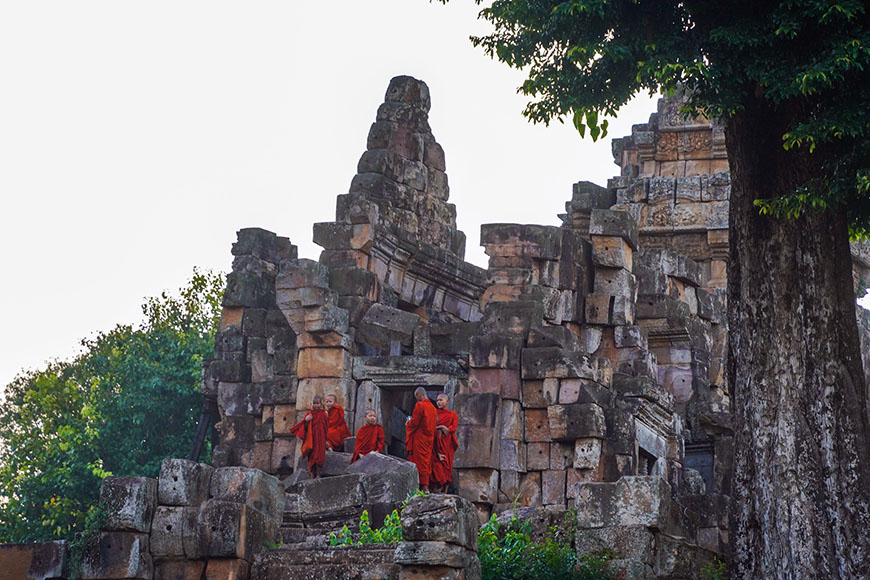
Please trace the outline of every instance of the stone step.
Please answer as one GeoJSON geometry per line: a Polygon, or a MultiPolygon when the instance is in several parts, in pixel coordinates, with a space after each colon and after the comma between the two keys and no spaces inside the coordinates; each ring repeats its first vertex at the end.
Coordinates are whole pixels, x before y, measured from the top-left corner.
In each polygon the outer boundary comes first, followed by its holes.
{"type": "Polygon", "coordinates": [[[380,545],[340,547],[329,547],[317,549],[297,549],[287,547],[264,551],[255,556],[251,571],[251,580],[296,580],[379,579],[398,580],[401,567],[393,561],[396,545],[380,545]]]}

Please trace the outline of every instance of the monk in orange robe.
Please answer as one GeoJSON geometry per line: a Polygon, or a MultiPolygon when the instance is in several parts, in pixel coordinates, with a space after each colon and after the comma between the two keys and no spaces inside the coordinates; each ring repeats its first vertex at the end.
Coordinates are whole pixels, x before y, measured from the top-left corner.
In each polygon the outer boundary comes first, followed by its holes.
{"type": "Polygon", "coordinates": [[[313,478],[320,478],[325,460],[328,423],[327,414],[323,409],[322,398],[315,395],[312,399],[312,410],[306,413],[302,420],[290,429],[291,433],[303,440],[302,447],[302,456],[307,457],[309,472],[313,478]]]}
{"type": "Polygon", "coordinates": [[[458,427],[458,416],[456,412],[448,409],[449,398],[446,394],[442,393],[436,397],[437,415],[437,420],[432,457],[432,465],[431,482],[436,493],[446,493],[449,485],[452,481],[452,468],[455,452],[458,447],[456,432],[458,427]]]}
{"type": "Polygon", "coordinates": [[[355,442],[354,452],[351,459],[351,463],[355,462],[359,458],[373,452],[383,453],[385,442],[385,436],[384,431],[381,425],[377,424],[377,417],[374,409],[367,409],[365,415],[365,423],[357,432],[355,442]]]}
{"type": "Polygon", "coordinates": [[[406,446],[408,459],[417,466],[419,477],[419,486],[422,491],[429,492],[430,473],[432,458],[432,451],[437,419],[437,411],[427,396],[424,388],[418,387],[414,393],[417,402],[414,408],[411,419],[406,423],[406,446]]]}
{"type": "Polygon", "coordinates": [[[329,449],[340,452],[344,452],[344,442],[346,438],[352,436],[345,421],[344,410],[341,406],[336,404],[336,399],[334,395],[327,395],[325,399],[326,407],[328,418],[328,425],[327,442],[329,449]]]}

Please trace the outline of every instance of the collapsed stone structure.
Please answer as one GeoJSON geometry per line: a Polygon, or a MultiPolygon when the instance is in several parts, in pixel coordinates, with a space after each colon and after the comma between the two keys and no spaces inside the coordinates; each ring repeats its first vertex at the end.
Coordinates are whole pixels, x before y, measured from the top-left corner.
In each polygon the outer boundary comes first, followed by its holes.
{"type": "MultiPolygon", "coordinates": [[[[585,181],[575,184],[560,226],[486,224],[480,238],[490,262],[486,270],[464,261],[465,235],[456,228],[456,208],[449,200],[445,158],[428,125],[430,101],[427,85],[408,76],[392,79],[347,194],[338,195],[335,222],[314,224],[314,241],[324,249],[318,261],[300,258],[289,240],[259,228],[239,231],[213,360],[205,363],[202,393],[219,411],[212,479],[257,477],[284,499],[280,509],[252,506],[241,492],[229,500],[214,491],[194,505],[157,502],[149,539],[153,575],[92,575],[88,578],[198,578],[233,558],[234,578],[313,578],[312,563],[330,577],[474,578],[479,576],[474,525],[495,513],[520,513],[546,527],[576,508],[576,550],[615,549],[614,571],[622,578],[692,578],[708,558],[727,547],[732,442],[730,400],[726,377],[727,322],[725,312],[730,182],[722,127],[707,120],[684,120],[679,114],[680,98],[662,99],[648,123],[633,126],[632,135],[613,141],[614,160],[621,170],[604,188],[585,181]],[[446,392],[460,419],[452,496],[416,498],[402,517],[404,541],[399,547],[334,549],[324,545],[324,533],[355,522],[364,508],[377,522],[401,503],[416,483],[416,473],[404,460],[404,423],[414,404],[413,389],[422,385],[432,394],[446,392]],[[307,481],[290,428],[309,410],[313,395],[335,395],[354,433],[363,423],[366,408],[375,408],[387,435],[387,457],[376,456],[369,467],[348,468],[349,455],[329,452],[322,480],[307,481]],[[239,554],[243,539],[227,540],[227,554],[166,542],[155,536],[174,517],[185,530],[216,523],[203,507],[214,501],[235,501],[225,512],[251,511],[245,534],[260,539],[282,537],[287,547],[260,553],[261,545],[239,554]]],[[[866,287],[870,277],[870,251],[854,245],[856,287],[866,287]]],[[[859,313],[865,347],[870,316],[859,313]]]]}
{"type": "MultiPolygon", "coordinates": [[[[411,390],[418,385],[448,394],[460,418],[454,482],[458,494],[474,503],[482,520],[513,505],[566,507],[591,501],[616,507],[627,496],[650,493],[663,508],[692,520],[655,529],[697,549],[720,552],[728,536],[725,508],[730,487],[731,435],[726,381],[725,266],[727,262],[729,174],[721,127],[708,121],[681,121],[678,100],[663,100],[648,124],[635,126],[632,135],[614,142],[613,152],[622,173],[603,187],[586,182],[576,184],[560,226],[488,224],[481,227],[481,241],[490,260],[486,271],[464,261],[464,235],[455,227],[455,207],[449,203],[444,154],[428,126],[429,95],[426,85],[407,76],[392,80],[347,195],[338,195],[336,221],[314,225],[314,240],[324,248],[319,261],[298,258],[290,241],[259,229],[240,230],[224,303],[225,308],[214,361],[207,365],[203,393],[219,401],[221,442],[216,457],[279,475],[289,473],[297,463],[295,443],[288,430],[309,408],[311,396],[333,394],[348,413],[351,430],[360,427],[365,408],[376,408],[388,435],[388,453],[404,457],[404,420],[412,408],[411,390]]],[[[589,528],[634,525],[613,514],[589,528]]]]}

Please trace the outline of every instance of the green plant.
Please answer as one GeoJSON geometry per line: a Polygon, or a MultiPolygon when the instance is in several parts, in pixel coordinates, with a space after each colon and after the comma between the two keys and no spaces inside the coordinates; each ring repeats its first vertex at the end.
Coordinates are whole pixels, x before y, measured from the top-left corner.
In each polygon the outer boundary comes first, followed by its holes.
{"type": "Polygon", "coordinates": [[[506,525],[499,524],[494,514],[484,525],[478,533],[478,551],[484,580],[531,580],[541,578],[552,580],[604,580],[610,577],[606,566],[612,557],[611,553],[598,553],[578,557],[571,544],[574,528],[573,519],[567,513],[562,525],[552,526],[543,542],[536,542],[531,539],[531,528],[528,522],[514,516],[506,525]]]}
{"type": "Polygon", "coordinates": [[[394,510],[385,517],[384,524],[376,530],[371,527],[369,514],[365,509],[360,516],[359,531],[355,536],[345,524],[338,532],[330,533],[328,538],[329,546],[344,546],[378,544],[394,543],[402,541],[402,536],[400,515],[398,510],[394,510]]]}
{"type": "Polygon", "coordinates": [[[727,565],[723,561],[718,558],[715,558],[700,569],[700,576],[701,580],[727,580],[729,576],[727,565]]]}
{"type": "Polygon", "coordinates": [[[267,540],[263,542],[262,547],[265,550],[279,549],[283,547],[283,539],[279,537],[279,538],[273,541],[267,540]]]}

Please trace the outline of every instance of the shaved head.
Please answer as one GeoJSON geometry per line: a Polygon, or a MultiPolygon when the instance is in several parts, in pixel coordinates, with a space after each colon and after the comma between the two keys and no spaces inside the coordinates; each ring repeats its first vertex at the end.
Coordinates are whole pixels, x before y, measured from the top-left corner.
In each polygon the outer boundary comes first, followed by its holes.
{"type": "Polygon", "coordinates": [[[414,392],[415,397],[419,400],[421,400],[427,396],[426,391],[423,387],[417,387],[414,392]]]}

